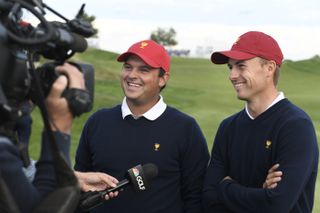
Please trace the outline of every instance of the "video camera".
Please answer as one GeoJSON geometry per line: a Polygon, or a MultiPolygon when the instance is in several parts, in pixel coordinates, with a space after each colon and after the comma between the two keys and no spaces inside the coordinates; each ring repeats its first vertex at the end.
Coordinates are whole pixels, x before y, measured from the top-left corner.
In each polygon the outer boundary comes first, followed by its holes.
{"type": "MultiPolygon", "coordinates": [[[[90,23],[83,19],[84,13],[84,6],[83,4],[75,18],[70,21],[44,3],[40,0],[0,0],[0,136],[4,136],[14,143],[16,143],[14,128],[15,122],[23,116],[21,105],[30,99],[40,108],[45,128],[44,134],[48,139],[53,161],[53,166],[55,173],[57,182],[56,189],[45,197],[41,203],[37,206],[33,212],[58,212],[62,213],[73,212],[79,201],[80,192],[77,180],[73,172],[59,148],[56,142],[56,138],[51,128],[44,100],[51,88],[54,81],[61,75],[55,71],[55,67],[64,63],[77,52],[84,52],[87,47],[87,42],[85,38],[93,36],[95,32],[90,23]],[[63,22],[54,21],[52,22],[47,21],[44,14],[48,10],[65,21],[63,22]],[[24,14],[32,15],[37,22],[36,26],[27,22],[23,18],[24,14]],[[34,63],[40,61],[40,56],[52,61],[36,67],[34,63]]],[[[78,116],[91,110],[93,104],[94,72],[92,65],[88,64],[73,63],[68,61],[78,68],[84,75],[86,90],[82,89],[68,88],[63,92],[62,96],[66,98],[69,107],[74,116],[78,116]]],[[[0,195],[7,199],[1,199],[0,206],[2,211],[4,207],[9,210],[4,212],[18,212],[13,198],[6,184],[2,179],[0,174],[0,195]]],[[[24,151],[18,148],[20,155],[24,151]]]]}
{"type": "MultiPolygon", "coordinates": [[[[82,19],[84,12],[84,3],[73,20],[69,20],[51,8],[40,0],[0,0],[0,105],[0,124],[13,120],[17,120],[21,115],[18,105],[25,100],[31,99],[35,104],[39,104],[39,97],[43,96],[45,98],[50,90],[53,83],[59,75],[55,70],[56,66],[62,64],[70,58],[77,52],[84,52],[87,47],[87,43],[86,39],[94,35],[94,30],[90,23],[82,19]],[[45,19],[46,9],[63,19],[66,22],[60,22],[56,21],[50,22],[45,19]],[[25,13],[33,15],[39,23],[36,27],[22,19],[25,13]],[[52,61],[36,68],[34,63],[39,60],[39,55],[52,61]]],[[[62,95],[68,100],[69,107],[74,116],[78,116],[83,113],[91,110],[93,104],[94,72],[93,67],[89,64],[71,63],[75,66],[84,74],[85,82],[87,90],[78,91],[73,89],[66,89],[62,95]]]]}

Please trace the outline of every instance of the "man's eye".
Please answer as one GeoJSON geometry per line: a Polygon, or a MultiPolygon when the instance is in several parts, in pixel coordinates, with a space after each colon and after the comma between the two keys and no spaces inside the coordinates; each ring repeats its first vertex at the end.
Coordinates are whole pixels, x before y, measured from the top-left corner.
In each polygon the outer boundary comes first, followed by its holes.
{"type": "Polygon", "coordinates": [[[142,72],[149,72],[151,70],[147,68],[143,68],[139,70],[142,72]]]}
{"type": "Polygon", "coordinates": [[[238,65],[240,69],[246,68],[245,67],[245,65],[244,64],[240,64],[238,65]]]}

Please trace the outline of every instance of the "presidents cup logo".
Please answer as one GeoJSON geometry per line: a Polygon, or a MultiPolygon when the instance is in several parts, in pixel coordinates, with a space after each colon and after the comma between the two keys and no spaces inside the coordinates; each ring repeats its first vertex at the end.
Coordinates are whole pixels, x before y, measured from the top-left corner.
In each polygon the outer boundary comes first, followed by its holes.
{"type": "Polygon", "coordinates": [[[272,143],[272,141],[268,140],[265,142],[265,148],[268,149],[271,147],[272,143]]]}
{"type": "Polygon", "coordinates": [[[140,174],[139,169],[135,168],[133,168],[132,171],[134,175],[137,182],[138,186],[140,190],[144,190],[146,189],[142,176],[140,174]]]}
{"type": "Polygon", "coordinates": [[[140,44],[140,48],[143,49],[147,46],[148,46],[148,43],[146,42],[141,42],[140,44]]]}

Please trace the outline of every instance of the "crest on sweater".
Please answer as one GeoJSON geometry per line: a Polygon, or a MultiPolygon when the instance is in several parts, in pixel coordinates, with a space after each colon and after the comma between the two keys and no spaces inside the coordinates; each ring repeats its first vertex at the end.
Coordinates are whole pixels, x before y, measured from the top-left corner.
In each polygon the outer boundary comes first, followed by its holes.
{"type": "Polygon", "coordinates": [[[272,145],[272,141],[268,140],[265,142],[265,147],[266,149],[270,149],[271,145],[272,145]]]}
{"type": "Polygon", "coordinates": [[[159,151],[160,148],[160,144],[158,143],[154,143],[154,149],[155,151],[159,151]]]}

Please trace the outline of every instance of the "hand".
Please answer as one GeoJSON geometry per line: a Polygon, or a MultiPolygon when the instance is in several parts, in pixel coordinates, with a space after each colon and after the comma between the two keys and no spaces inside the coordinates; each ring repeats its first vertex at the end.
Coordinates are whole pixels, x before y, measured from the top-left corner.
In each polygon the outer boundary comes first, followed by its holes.
{"type": "MultiPolygon", "coordinates": [[[[86,192],[89,191],[100,191],[106,189],[106,188],[115,187],[118,182],[119,181],[115,178],[107,174],[99,172],[82,172],[76,171],[74,172],[79,182],[79,183],[81,190],[86,192]]],[[[110,198],[116,197],[118,194],[117,190],[116,192],[112,192],[106,195],[105,199],[107,200],[110,198]]]]}
{"type": "Polygon", "coordinates": [[[73,120],[73,116],[69,108],[68,109],[68,104],[65,98],[61,96],[63,92],[69,84],[69,88],[74,88],[83,89],[85,88],[85,84],[83,75],[76,67],[66,63],[62,66],[57,66],[55,71],[67,74],[68,78],[64,75],[60,75],[53,84],[51,89],[46,100],[46,104],[50,120],[52,130],[56,131],[60,131],[65,133],[70,134],[72,124],[73,120]]]}
{"type": "Polygon", "coordinates": [[[70,88],[86,89],[85,88],[85,83],[83,73],[79,71],[79,69],[75,66],[72,65],[68,63],[65,63],[61,66],[57,66],[55,69],[56,71],[64,74],[68,76],[69,89],[70,88]]]}
{"type": "Polygon", "coordinates": [[[226,180],[234,180],[229,176],[227,176],[223,178],[220,182],[221,183],[226,180]]]}
{"type": "Polygon", "coordinates": [[[280,165],[279,164],[275,164],[268,170],[268,174],[264,183],[263,184],[263,188],[268,189],[272,189],[276,187],[278,183],[279,182],[281,181],[282,173],[281,171],[277,171],[280,165]]]}
{"type": "Polygon", "coordinates": [[[233,179],[229,176],[227,176],[223,178],[223,182],[225,180],[231,180],[233,179]]]}

